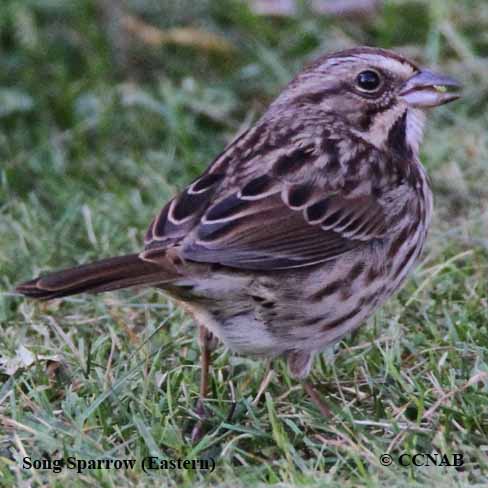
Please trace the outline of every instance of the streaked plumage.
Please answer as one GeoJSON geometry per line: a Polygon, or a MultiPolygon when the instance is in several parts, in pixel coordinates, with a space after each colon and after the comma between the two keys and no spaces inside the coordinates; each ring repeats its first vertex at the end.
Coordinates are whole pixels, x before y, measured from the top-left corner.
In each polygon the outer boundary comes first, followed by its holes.
{"type": "Polygon", "coordinates": [[[138,285],[158,286],[183,303],[195,318],[235,352],[272,357],[286,354],[292,374],[299,379],[307,376],[314,354],[358,327],[401,286],[423,248],[432,213],[432,196],[428,178],[418,158],[424,118],[422,108],[448,102],[458,97],[450,91],[438,91],[435,84],[454,89],[458,85],[449,78],[426,71],[393,52],[373,48],[357,48],[322,57],[298,74],[251,129],[237,137],[202,175],[166,205],[151,224],[146,234],[144,250],[138,255],[120,257],[42,277],[19,286],[18,291],[31,297],[49,299],[86,291],[98,292],[138,285]]]}

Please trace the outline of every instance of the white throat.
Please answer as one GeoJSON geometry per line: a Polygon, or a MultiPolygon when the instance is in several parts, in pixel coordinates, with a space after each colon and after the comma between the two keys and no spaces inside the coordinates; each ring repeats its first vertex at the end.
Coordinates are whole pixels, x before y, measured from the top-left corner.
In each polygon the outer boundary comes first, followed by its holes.
{"type": "Polygon", "coordinates": [[[425,113],[420,109],[410,107],[405,104],[397,104],[374,119],[373,125],[363,132],[357,130],[353,131],[360,137],[381,150],[385,149],[390,130],[398,119],[407,111],[405,135],[407,144],[411,149],[414,155],[418,157],[419,148],[423,138],[423,132],[425,120],[425,113]]]}
{"type": "Polygon", "coordinates": [[[425,113],[420,109],[410,107],[407,114],[406,129],[406,136],[407,144],[411,147],[414,154],[417,155],[419,154],[419,148],[423,138],[424,129],[426,117],[425,113]]]}

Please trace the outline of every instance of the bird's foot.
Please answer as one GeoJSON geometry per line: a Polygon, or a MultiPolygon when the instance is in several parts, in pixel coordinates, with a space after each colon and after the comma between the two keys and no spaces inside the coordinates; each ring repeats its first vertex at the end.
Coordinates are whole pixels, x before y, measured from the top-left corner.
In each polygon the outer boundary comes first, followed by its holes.
{"type": "Polygon", "coordinates": [[[317,407],[324,417],[328,417],[329,418],[333,416],[331,411],[321,398],[313,385],[309,383],[304,381],[302,383],[303,387],[309,396],[313,404],[317,407]]]}
{"type": "Polygon", "coordinates": [[[198,419],[193,428],[191,434],[191,440],[192,444],[197,444],[203,437],[205,433],[204,430],[204,425],[209,416],[207,410],[205,409],[203,399],[199,398],[196,405],[195,409],[195,413],[198,419]]]}

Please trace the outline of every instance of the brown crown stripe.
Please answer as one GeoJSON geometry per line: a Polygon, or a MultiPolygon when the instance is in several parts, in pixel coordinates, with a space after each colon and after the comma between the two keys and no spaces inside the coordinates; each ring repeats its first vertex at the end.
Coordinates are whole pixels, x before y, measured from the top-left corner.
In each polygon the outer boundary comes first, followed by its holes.
{"type": "Polygon", "coordinates": [[[375,55],[393,59],[407,65],[411,66],[415,71],[419,71],[419,67],[411,61],[402,56],[398,53],[375,47],[365,46],[359,46],[359,47],[348,49],[334,53],[326,54],[319,57],[307,66],[305,71],[313,70],[328,60],[332,58],[339,60],[342,58],[359,57],[363,54],[370,55],[375,55]]]}

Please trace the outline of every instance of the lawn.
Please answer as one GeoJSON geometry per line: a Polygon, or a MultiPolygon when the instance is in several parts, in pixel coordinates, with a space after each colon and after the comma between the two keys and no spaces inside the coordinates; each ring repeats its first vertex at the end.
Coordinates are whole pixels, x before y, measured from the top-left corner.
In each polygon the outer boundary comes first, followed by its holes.
{"type": "Polygon", "coordinates": [[[0,20],[0,486],[249,486],[275,484],[282,486],[488,486],[488,66],[488,3],[484,0],[386,0],[381,8],[367,17],[320,16],[300,2],[293,16],[265,16],[234,0],[138,0],[118,1],[2,0],[0,20]],[[12,293],[15,284],[41,272],[140,249],[147,224],[170,196],[205,168],[235,134],[251,124],[298,69],[321,53],[360,44],[391,48],[460,79],[465,85],[463,100],[431,112],[421,157],[432,179],[436,200],[434,221],[422,260],[403,290],[366,325],[316,362],[311,375],[333,414],[325,420],[279,360],[269,364],[233,355],[221,347],[214,353],[205,437],[195,446],[190,441],[199,377],[199,349],[193,320],[155,290],[141,289],[37,303],[12,293]],[[134,469],[22,469],[25,457],[35,460],[73,457],[79,460],[137,460],[134,469]],[[463,467],[400,466],[397,459],[419,453],[463,454],[463,467]],[[209,461],[214,470],[142,470],[141,460],[148,457],[209,461]],[[382,466],[381,454],[392,454],[394,464],[382,466]],[[232,419],[227,417],[235,401],[232,419]]]}

